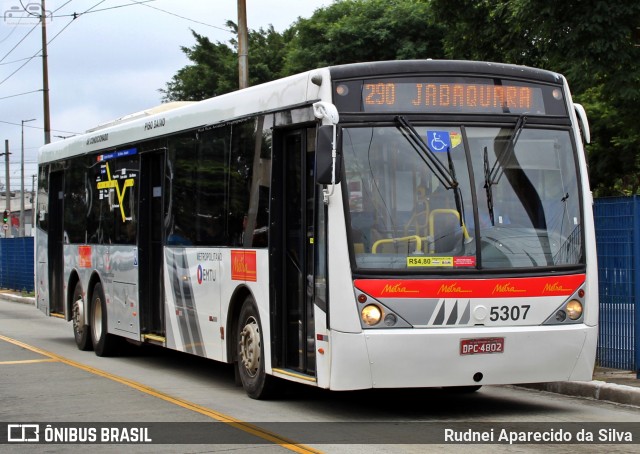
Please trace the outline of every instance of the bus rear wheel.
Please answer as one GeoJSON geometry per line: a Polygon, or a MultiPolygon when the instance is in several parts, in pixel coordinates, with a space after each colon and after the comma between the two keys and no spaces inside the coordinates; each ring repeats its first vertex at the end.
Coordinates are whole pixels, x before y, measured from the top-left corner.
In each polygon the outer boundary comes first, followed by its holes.
{"type": "Polygon", "coordinates": [[[73,295],[72,306],[72,322],[75,341],[79,350],[84,351],[90,351],[93,347],[90,331],[90,326],[85,323],[84,311],[85,307],[83,293],[81,284],[79,281],[75,287],[73,295]]]}
{"type": "Polygon", "coordinates": [[[101,284],[97,283],[94,288],[91,306],[91,328],[92,340],[95,354],[101,357],[112,356],[116,353],[118,340],[116,336],[108,333],[107,314],[106,302],[101,284]]]}
{"type": "Polygon", "coordinates": [[[236,365],[239,377],[243,387],[248,396],[254,399],[266,399],[273,396],[275,389],[274,378],[266,375],[264,364],[264,339],[259,316],[253,297],[248,296],[243,303],[238,320],[236,332],[238,359],[236,365]]]}

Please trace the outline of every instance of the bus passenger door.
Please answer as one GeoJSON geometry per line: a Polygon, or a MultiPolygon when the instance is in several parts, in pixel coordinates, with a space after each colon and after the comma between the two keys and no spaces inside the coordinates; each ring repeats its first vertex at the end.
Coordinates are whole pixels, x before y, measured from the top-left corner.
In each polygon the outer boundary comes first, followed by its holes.
{"type": "Polygon", "coordinates": [[[315,354],[315,330],[313,301],[314,275],[313,269],[314,253],[314,198],[313,153],[309,153],[307,144],[315,144],[315,128],[284,132],[276,138],[274,150],[273,178],[272,188],[277,188],[272,194],[272,222],[270,246],[272,281],[276,294],[272,296],[272,304],[275,304],[276,324],[274,331],[274,339],[276,339],[274,367],[281,367],[299,372],[306,375],[315,376],[316,369],[315,354]]]}
{"type": "Polygon", "coordinates": [[[140,182],[138,236],[138,262],[139,284],[140,332],[147,340],[159,342],[164,341],[165,331],[164,308],[164,286],[163,267],[164,261],[163,248],[164,226],[164,193],[165,149],[140,153],[140,182]]]}
{"type": "Polygon", "coordinates": [[[49,306],[48,314],[64,314],[64,295],[63,272],[64,261],[63,256],[64,232],[64,217],[63,213],[64,193],[64,172],[60,171],[50,172],[49,181],[49,188],[48,211],[49,221],[48,244],[48,256],[49,306]]]}

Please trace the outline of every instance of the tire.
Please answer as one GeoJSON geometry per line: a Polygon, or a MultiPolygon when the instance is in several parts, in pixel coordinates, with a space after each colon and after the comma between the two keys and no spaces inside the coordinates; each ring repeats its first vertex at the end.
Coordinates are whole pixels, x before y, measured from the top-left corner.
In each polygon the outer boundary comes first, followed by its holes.
{"type": "Polygon", "coordinates": [[[236,365],[238,374],[243,387],[248,396],[254,399],[267,399],[275,396],[275,378],[266,375],[264,364],[264,339],[260,320],[256,306],[252,297],[248,296],[243,303],[236,327],[237,353],[237,361],[236,365]]]}
{"type": "Polygon", "coordinates": [[[107,310],[105,297],[100,283],[95,285],[91,304],[91,330],[90,328],[94,351],[97,356],[104,357],[112,356],[116,353],[118,345],[118,338],[107,332],[108,328],[107,310]]]}
{"type": "Polygon", "coordinates": [[[90,325],[86,324],[85,321],[84,312],[87,306],[84,301],[81,283],[79,281],[75,287],[72,302],[72,322],[75,341],[79,350],[84,351],[89,351],[93,349],[90,325]]]}

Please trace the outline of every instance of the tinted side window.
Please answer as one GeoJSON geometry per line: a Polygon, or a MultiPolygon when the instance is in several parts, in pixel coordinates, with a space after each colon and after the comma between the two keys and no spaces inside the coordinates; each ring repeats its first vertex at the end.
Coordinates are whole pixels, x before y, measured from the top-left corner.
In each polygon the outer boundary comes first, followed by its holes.
{"type": "Polygon", "coordinates": [[[112,208],[113,230],[113,242],[117,244],[136,244],[137,210],[137,198],[139,179],[139,162],[138,155],[133,155],[122,158],[119,158],[112,161],[112,180],[116,182],[113,190],[115,191],[115,198],[112,208]]]}
{"type": "Polygon", "coordinates": [[[171,184],[171,220],[167,233],[167,243],[171,245],[203,245],[222,246],[228,244],[227,217],[226,205],[227,199],[225,172],[229,149],[230,127],[226,126],[172,140],[169,146],[169,169],[171,184]]]}
{"type": "Polygon", "coordinates": [[[137,201],[139,166],[139,159],[136,147],[100,155],[92,161],[90,174],[92,179],[87,179],[85,190],[91,202],[89,209],[87,226],[88,242],[96,244],[136,244],[137,201]]]}
{"type": "Polygon", "coordinates": [[[86,240],[87,210],[88,206],[86,186],[87,172],[83,158],[77,158],[70,161],[65,171],[64,214],[65,238],[69,243],[84,243],[86,240]]]}

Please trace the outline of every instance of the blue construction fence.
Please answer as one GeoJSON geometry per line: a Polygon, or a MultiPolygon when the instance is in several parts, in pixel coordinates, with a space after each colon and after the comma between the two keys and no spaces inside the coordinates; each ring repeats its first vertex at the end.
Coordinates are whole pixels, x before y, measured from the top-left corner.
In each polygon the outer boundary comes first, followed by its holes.
{"type": "Polygon", "coordinates": [[[601,198],[595,200],[594,211],[598,260],[600,311],[597,361],[599,366],[625,370],[634,370],[640,379],[640,309],[638,299],[640,288],[640,196],[601,198]]]}
{"type": "Polygon", "coordinates": [[[34,237],[22,237],[18,238],[0,238],[0,288],[9,289],[19,291],[30,292],[34,291],[34,237]]]}

